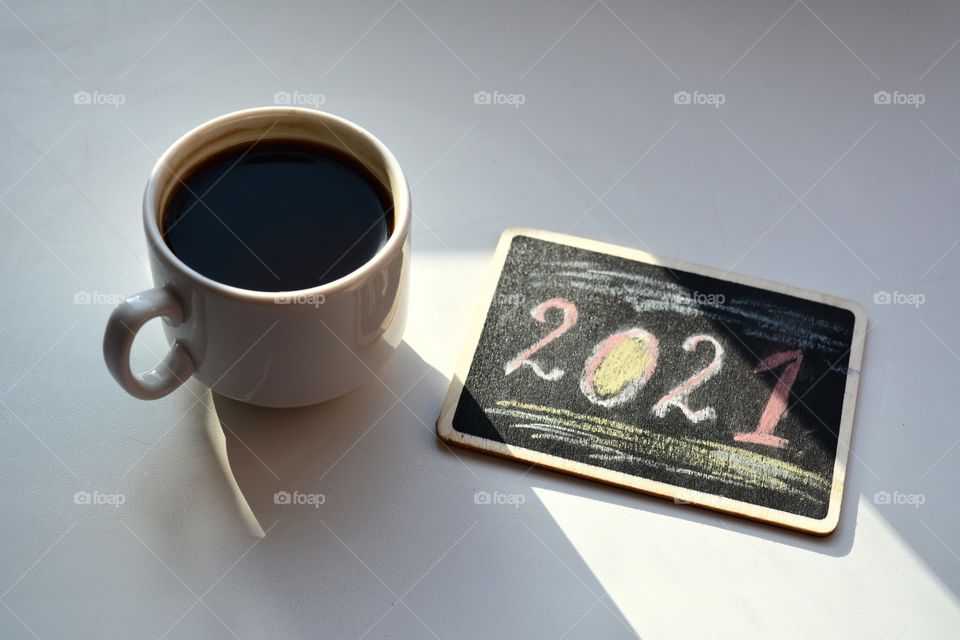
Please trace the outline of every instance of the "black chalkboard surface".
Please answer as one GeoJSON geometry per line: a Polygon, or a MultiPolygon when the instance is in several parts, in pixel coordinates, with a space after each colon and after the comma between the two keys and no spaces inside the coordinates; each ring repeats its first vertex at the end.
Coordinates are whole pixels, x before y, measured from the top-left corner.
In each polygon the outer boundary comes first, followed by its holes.
{"type": "Polygon", "coordinates": [[[493,263],[484,312],[475,322],[437,423],[438,435],[446,441],[672,499],[822,535],[832,532],[837,525],[865,331],[865,312],[855,303],[745,276],[655,257],[643,252],[543,231],[510,229],[502,236],[493,263]]]}

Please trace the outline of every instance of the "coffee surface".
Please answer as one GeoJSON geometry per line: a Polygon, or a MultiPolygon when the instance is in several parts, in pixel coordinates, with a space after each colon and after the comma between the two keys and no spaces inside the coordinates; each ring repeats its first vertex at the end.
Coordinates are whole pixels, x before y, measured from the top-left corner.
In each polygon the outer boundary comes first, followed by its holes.
{"type": "Polygon", "coordinates": [[[197,272],[224,284],[257,291],[292,291],[313,287],[343,277],[369,261],[387,241],[393,217],[390,194],[358,161],[320,146],[300,141],[264,141],[225,149],[194,168],[181,182],[167,205],[162,220],[162,235],[174,254],[197,272]]]}

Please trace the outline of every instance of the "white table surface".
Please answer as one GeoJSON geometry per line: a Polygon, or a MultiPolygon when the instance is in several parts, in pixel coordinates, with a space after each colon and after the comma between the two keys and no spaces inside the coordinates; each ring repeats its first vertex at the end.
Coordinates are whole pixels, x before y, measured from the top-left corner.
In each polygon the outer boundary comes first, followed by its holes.
{"type": "MultiPolygon", "coordinates": [[[[960,637],[960,449],[958,296],[960,163],[960,6],[954,2],[632,3],[622,0],[483,4],[413,0],[349,3],[193,1],[107,3],[0,0],[0,600],[0,638],[451,638],[930,637],[960,637]],[[564,231],[835,294],[865,303],[871,317],[841,523],[833,537],[816,539],[446,447],[436,442],[433,427],[486,261],[502,229],[515,224],[564,231]],[[193,125],[230,110],[268,104],[282,91],[367,126],[391,147],[407,171],[415,201],[412,311],[404,345],[378,381],[322,406],[290,411],[258,409],[215,397],[195,381],[159,402],[142,402],[125,395],[108,375],[99,355],[103,325],[115,300],[150,286],[140,219],[141,189],[158,154],[193,125]],[[476,489],[520,494],[519,507],[473,504],[476,489]],[[280,490],[325,496],[318,507],[273,504],[280,490]],[[678,90],[724,96],[722,106],[674,104],[678,90]],[[923,295],[922,306],[873,304],[878,291],[923,295]],[[474,104],[478,91],[522,96],[523,105],[474,104]],[[85,491],[119,506],[75,504],[74,494],[85,491]],[[874,495],[885,491],[918,504],[878,504],[874,495]],[[905,100],[924,104],[874,104],[877,90],[905,100]],[[74,104],[82,90],[94,104],[74,104]]],[[[166,346],[154,321],[136,344],[136,363],[146,368],[166,346]]]]}

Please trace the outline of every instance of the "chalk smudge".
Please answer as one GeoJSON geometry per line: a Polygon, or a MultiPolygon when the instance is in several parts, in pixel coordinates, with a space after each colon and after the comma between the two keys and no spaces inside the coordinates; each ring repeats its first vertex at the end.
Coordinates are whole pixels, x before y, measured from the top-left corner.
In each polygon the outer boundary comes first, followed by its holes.
{"type": "Polygon", "coordinates": [[[703,317],[728,325],[744,335],[761,338],[799,348],[829,353],[841,352],[846,346],[844,338],[846,326],[773,302],[737,297],[727,298],[705,295],[679,283],[666,282],[645,275],[601,268],[599,264],[588,260],[555,260],[547,262],[529,273],[531,285],[538,287],[555,286],[557,279],[563,279],[563,286],[592,295],[601,295],[615,297],[630,305],[637,312],[671,312],[690,317],[703,317]]]}
{"type": "Polygon", "coordinates": [[[597,462],[622,461],[723,483],[732,486],[772,490],[820,505],[827,504],[831,484],[823,477],[784,460],[734,446],[693,437],[664,434],[620,421],[596,417],[559,408],[506,400],[484,410],[489,414],[503,416],[512,420],[512,428],[531,431],[531,439],[546,440],[583,448],[587,453],[586,458],[597,462]]]}

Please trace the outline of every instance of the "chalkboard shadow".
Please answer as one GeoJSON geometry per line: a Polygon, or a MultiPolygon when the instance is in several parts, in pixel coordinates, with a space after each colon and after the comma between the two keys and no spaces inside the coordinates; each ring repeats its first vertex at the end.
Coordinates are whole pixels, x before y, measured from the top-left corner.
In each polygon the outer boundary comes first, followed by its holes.
{"type": "MultiPolygon", "coordinates": [[[[847,477],[844,490],[845,498],[838,527],[832,535],[821,537],[685,504],[678,504],[669,500],[558,472],[550,469],[536,467],[525,474],[531,486],[591,499],[600,500],[623,507],[640,510],[718,528],[836,557],[846,556],[852,548],[858,512],[859,479],[847,477]]],[[[512,461],[503,463],[516,466],[519,473],[524,473],[530,464],[524,461],[512,461]]],[[[478,427],[496,439],[496,427],[490,422],[478,427]]],[[[485,453],[468,450],[468,456],[485,458],[490,456],[485,453]]],[[[464,388],[465,402],[474,402],[468,390],[464,388]]],[[[443,448],[444,444],[438,443],[438,448],[443,448]]]]}
{"type": "Polygon", "coordinates": [[[281,574],[288,589],[262,589],[256,606],[234,612],[239,625],[249,617],[249,628],[261,628],[264,611],[278,620],[278,636],[295,637],[385,637],[438,637],[625,638],[637,635],[552,516],[514,466],[460,449],[453,451],[437,440],[433,426],[449,381],[404,343],[378,379],[344,396],[313,407],[283,410],[251,406],[214,394],[214,405],[225,436],[230,470],[251,512],[267,535],[229,579],[259,580],[260,576],[281,574]]]}

